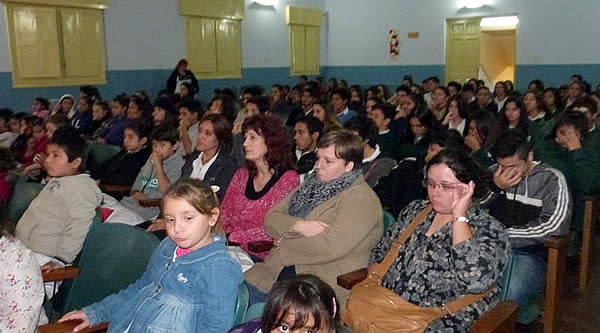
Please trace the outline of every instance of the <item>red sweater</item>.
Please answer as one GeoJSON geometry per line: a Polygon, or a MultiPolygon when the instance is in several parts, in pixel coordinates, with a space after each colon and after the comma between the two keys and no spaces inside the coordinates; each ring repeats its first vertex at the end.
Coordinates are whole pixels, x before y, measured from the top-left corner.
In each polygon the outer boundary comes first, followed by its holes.
{"type": "MultiPolygon", "coordinates": [[[[221,206],[221,217],[224,224],[225,233],[230,233],[229,241],[241,244],[241,246],[246,252],[251,253],[246,246],[249,241],[266,240],[272,240],[264,230],[264,217],[269,210],[290,193],[290,191],[299,185],[299,177],[295,170],[290,170],[284,173],[271,189],[258,200],[254,200],[248,199],[245,195],[245,191],[248,181],[249,173],[247,168],[240,168],[233,177],[229,185],[221,206]]],[[[266,253],[258,254],[253,252],[252,254],[262,258],[267,255],[266,253]]]]}
{"type": "Polygon", "coordinates": [[[45,135],[40,138],[36,139],[31,138],[32,142],[32,147],[28,143],[28,148],[20,162],[25,166],[28,166],[34,163],[33,159],[36,154],[46,153],[48,139],[49,138],[45,135]]]}
{"type": "MultiPolygon", "coordinates": [[[[13,189],[11,185],[7,180],[7,172],[5,171],[0,171],[0,202],[4,202],[7,203],[10,201],[13,191],[13,189]]],[[[17,222],[12,222],[15,223],[17,222]]]]}

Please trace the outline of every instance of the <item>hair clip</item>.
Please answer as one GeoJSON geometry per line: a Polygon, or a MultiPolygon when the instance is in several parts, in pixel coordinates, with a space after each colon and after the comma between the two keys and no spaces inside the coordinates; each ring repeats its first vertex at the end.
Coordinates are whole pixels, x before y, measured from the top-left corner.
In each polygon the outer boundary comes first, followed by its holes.
{"type": "Polygon", "coordinates": [[[210,187],[212,191],[216,194],[220,189],[220,186],[216,185],[211,185],[210,187]]]}
{"type": "Polygon", "coordinates": [[[335,297],[332,298],[333,306],[333,316],[335,319],[335,317],[337,313],[337,306],[335,297]]]}
{"type": "Polygon", "coordinates": [[[586,107],[582,106],[578,107],[575,107],[571,110],[574,111],[575,111],[583,113],[591,111],[586,107]]]}

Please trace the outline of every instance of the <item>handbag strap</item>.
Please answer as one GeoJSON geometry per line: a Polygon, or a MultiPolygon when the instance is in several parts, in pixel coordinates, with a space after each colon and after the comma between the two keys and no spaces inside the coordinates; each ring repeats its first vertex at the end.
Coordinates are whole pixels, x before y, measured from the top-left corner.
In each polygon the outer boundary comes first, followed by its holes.
{"type": "MultiPolygon", "coordinates": [[[[406,228],[402,234],[393,242],[389,251],[380,264],[375,265],[374,269],[371,275],[376,278],[378,284],[381,284],[382,278],[388,271],[398,256],[400,249],[403,245],[416,229],[420,225],[424,222],[426,217],[432,210],[432,205],[429,204],[415,216],[410,224],[406,228]]],[[[489,294],[492,289],[491,289],[479,294],[467,294],[451,302],[444,304],[440,307],[443,312],[453,315],[464,308],[473,304],[480,300],[489,294]]]]}
{"type": "Polygon", "coordinates": [[[388,271],[398,256],[401,247],[416,229],[418,226],[424,222],[426,217],[432,210],[432,206],[433,205],[429,204],[415,216],[410,224],[406,228],[402,234],[393,242],[389,251],[380,264],[375,265],[373,272],[370,274],[375,277],[379,284],[380,284],[383,277],[388,271]]]}

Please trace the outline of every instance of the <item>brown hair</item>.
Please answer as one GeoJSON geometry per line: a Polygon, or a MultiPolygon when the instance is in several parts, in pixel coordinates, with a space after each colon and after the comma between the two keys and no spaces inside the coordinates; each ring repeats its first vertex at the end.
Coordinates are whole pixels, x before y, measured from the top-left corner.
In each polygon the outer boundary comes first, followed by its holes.
{"type": "MultiPolygon", "coordinates": [[[[176,198],[183,199],[201,214],[211,216],[215,208],[219,209],[219,201],[215,192],[209,185],[198,179],[188,177],[184,177],[171,185],[167,190],[162,201],[163,208],[167,198],[176,198]]],[[[222,221],[221,223],[220,217],[212,228],[212,232],[222,234],[223,232],[222,221]]]]}
{"type": "Polygon", "coordinates": [[[218,141],[218,145],[219,151],[222,151],[228,153],[231,151],[232,145],[232,125],[223,115],[219,114],[207,114],[200,120],[199,124],[200,124],[206,121],[210,121],[213,127],[213,131],[218,141]]]}
{"type": "Polygon", "coordinates": [[[328,132],[319,140],[318,148],[327,148],[334,145],[336,157],[342,159],[347,163],[354,162],[354,170],[358,169],[361,165],[363,157],[362,139],[350,131],[345,129],[343,130],[336,130],[328,132]]]}

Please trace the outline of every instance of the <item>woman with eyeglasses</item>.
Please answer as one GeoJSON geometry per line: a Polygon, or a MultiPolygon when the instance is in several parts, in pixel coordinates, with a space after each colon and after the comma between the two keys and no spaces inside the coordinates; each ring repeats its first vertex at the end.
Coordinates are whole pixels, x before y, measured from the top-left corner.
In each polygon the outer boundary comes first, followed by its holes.
{"type": "MultiPolygon", "coordinates": [[[[370,264],[380,264],[395,241],[407,228],[421,211],[424,217],[402,246],[391,267],[383,277],[381,284],[412,304],[422,307],[438,307],[469,294],[484,294],[478,300],[454,314],[432,321],[425,332],[469,332],[471,324],[500,301],[498,283],[509,253],[508,239],[502,224],[479,208],[478,201],[488,194],[486,173],[464,150],[445,149],[433,157],[426,165],[426,177],[424,181],[429,199],[414,201],[401,212],[396,223],[392,225],[371,253],[370,264]]],[[[369,271],[373,272],[374,266],[369,265],[369,271]]]]}

